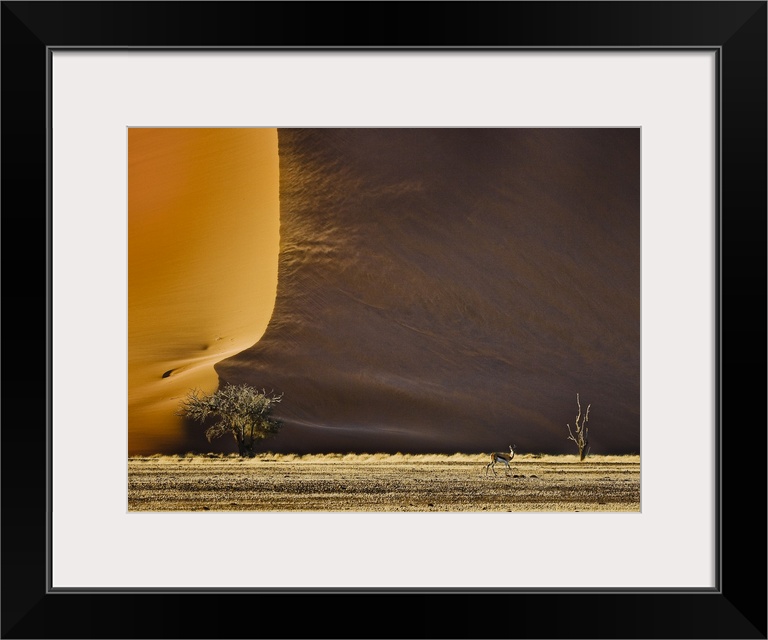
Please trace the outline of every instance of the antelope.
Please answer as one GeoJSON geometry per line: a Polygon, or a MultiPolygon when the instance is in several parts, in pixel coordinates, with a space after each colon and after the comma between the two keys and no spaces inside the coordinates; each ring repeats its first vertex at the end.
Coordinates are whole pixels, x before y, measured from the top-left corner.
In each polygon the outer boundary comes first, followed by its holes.
{"type": "Polygon", "coordinates": [[[506,465],[505,475],[508,475],[510,468],[509,463],[514,457],[516,449],[516,445],[509,445],[510,453],[499,452],[495,452],[490,455],[490,461],[485,468],[486,477],[489,466],[495,475],[497,475],[494,468],[496,463],[502,463],[506,465]]]}

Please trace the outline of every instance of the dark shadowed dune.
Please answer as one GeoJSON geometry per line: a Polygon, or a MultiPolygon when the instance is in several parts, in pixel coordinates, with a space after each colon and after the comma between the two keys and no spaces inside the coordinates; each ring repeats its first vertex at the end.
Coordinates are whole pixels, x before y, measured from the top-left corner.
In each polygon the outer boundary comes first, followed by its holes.
{"type": "Polygon", "coordinates": [[[284,393],[278,414],[285,426],[265,447],[277,452],[468,452],[502,449],[515,442],[520,451],[574,453],[575,445],[567,440],[566,423],[575,423],[577,392],[589,412],[593,453],[640,452],[640,133],[638,129],[283,129],[278,134],[280,161],[280,244],[277,297],[267,331],[254,346],[215,365],[221,383],[245,383],[284,393]]]}

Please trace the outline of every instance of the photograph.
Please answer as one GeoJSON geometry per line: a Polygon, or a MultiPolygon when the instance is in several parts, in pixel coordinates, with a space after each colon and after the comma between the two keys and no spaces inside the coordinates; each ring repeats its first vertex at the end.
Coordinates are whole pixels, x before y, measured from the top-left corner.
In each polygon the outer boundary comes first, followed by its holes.
{"type": "Polygon", "coordinates": [[[640,165],[641,129],[637,128],[147,128],[128,129],[128,507],[130,511],[567,511],[640,511],[640,165]]]}
{"type": "Polygon", "coordinates": [[[766,359],[766,0],[665,2],[95,2],[3,0],[1,6],[5,348],[0,638],[522,638],[767,639],[765,376],[753,373],[766,359]],[[298,628],[273,611],[307,611],[312,620],[298,628]],[[339,613],[349,611],[375,625],[349,625],[339,613]]]}

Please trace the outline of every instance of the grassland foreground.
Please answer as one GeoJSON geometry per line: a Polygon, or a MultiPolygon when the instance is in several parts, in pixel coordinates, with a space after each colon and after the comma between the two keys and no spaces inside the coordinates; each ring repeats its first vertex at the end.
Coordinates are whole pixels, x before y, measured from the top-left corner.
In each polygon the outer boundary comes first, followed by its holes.
{"type": "Polygon", "coordinates": [[[502,464],[496,464],[495,470],[485,468],[490,459],[487,454],[422,455],[416,454],[322,454],[300,455],[266,453],[250,459],[232,455],[211,454],[135,457],[128,458],[128,511],[172,512],[207,511],[425,512],[640,512],[640,455],[590,456],[581,463],[575,455],[558,456],[527,454],[515,456],[508,471],[502,464]]]}

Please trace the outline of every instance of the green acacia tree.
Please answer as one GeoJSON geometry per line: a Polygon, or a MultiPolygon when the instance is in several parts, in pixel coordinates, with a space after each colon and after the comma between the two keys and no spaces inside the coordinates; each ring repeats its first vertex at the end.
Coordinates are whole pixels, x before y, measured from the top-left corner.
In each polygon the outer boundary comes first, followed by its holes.
{"type": "Polygon", "coordinates": [[[277,433],[282,425],[280,421],[270,417],[274,406],[282,400],[282,394],[267,393],[264,389],[258,390],[247,385],[235,385],[227,384],[212,394],[205,394],[197,389],[191,390],[182,402],[179,414],[197,422],[204,423],[211,417],[219,419],[206,429],[206,436],[209,442],[216,438],[229,434],[234,437],[241,457],[254,457],[256,453],[256,446],[259,441],[277,433]]]}

